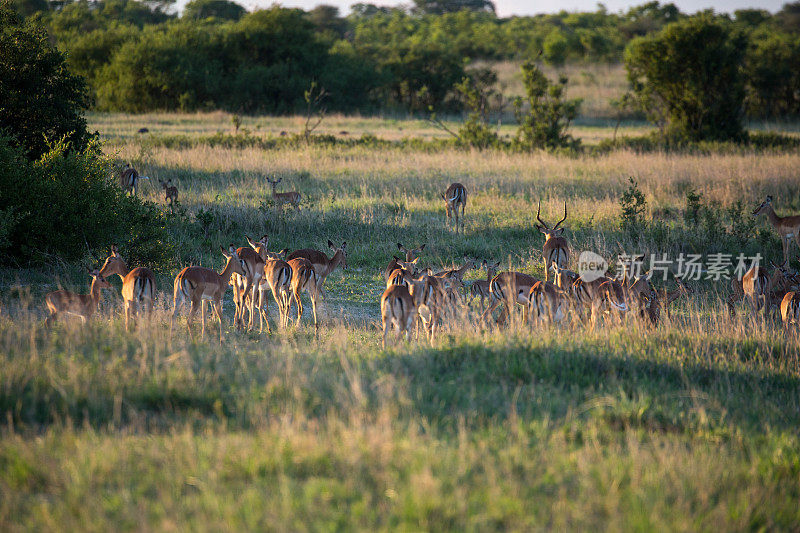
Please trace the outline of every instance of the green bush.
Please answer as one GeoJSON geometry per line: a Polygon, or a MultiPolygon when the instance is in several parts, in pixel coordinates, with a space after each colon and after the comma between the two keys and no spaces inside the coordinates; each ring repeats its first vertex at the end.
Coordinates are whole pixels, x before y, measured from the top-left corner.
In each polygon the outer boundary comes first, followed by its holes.
{"type": "Polygon", "coordinates": [[[54,142],[64,138],[77,150],[84,150],[90,138],[81,112],[89,103],[88,91],[83,79],[67,71],[64,55],[52,46],[44,29],[32,21],[24,22],[8,1],[3,1],[0,5],[0,131],[13,137],[14,142],[21,146],[26,156],[35,159],[47,151],[49,142],[54,142]]]}
{"type": "Polygon", "coordinates": [[[521,69],[526,94],[525,98],[517,98],[514,103],[514,111],[519,127],[515,144],[521,149],[578,149],[581,141],[567,133],[570,123],[577,115],[581,103],[580,99],[565,100],[564,93],[568,79],[562,76],[557,83],[551,82],[533,62],[528,61],[522,65],[521,69]]]}
{"type": "Polygon", "coordinates": [[[154,205],[126,195],[108,179],[110,163],[97,154],[94,144],[83,150],[69,150],[65,142],[58,143],[38,160],[28,161],[21,149],[13,144],[9,138],[0,136],[0,248],[5,247],[7,252],[1,255],[3,262],[14,262],[18,264],[40,263],[58,258],[69,261],[80,260],[96,251],[99,255],[106,252],[111,243],[116,243],[125,248],[131,262],[156,266],[169,265],[176,255],[167,238],[164,215],[154,205]]]}
{"type": "Polygon", "coordinates": [[[626,49],[625,60],[629,80],[642,108],[667,136],[693,141],[708,140],[739,140],[745,137],[742,122],[744,95],[744,78],[741,71],[746,41],[745,35],[736,29],[729,21],[705,14],[671,23],[655,35],[633,39],[626,49]]]}

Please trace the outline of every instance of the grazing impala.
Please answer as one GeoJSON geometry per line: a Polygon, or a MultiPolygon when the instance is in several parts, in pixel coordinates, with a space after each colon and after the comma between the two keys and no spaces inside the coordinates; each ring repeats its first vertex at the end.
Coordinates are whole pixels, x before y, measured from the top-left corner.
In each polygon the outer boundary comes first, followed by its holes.
{"type": "Polygon", "coordinates": [[[753,216],[757,216],[763,213],[766,214],[768,220],[778,233],[781,239],[783,250],[783,256],[784,262],[788,261],[789,241],[793,236],[800,248],[800,215],[795,215],[783,217],[777,216],[772,206],[772,196],[766,196],[766,198],[753,212],[753,216]]]}
{"type": "Polygon", "coordinates": [[[485,267],[487,272],[487,279],[475,281],[470,285],[470,297],[473,301],[475,297],[480,297],[480,305],[482,309],[485,305],[485,300],[490,297],[490,283],[492,279],[496,274],[501,262],[490,264],[484,259],[482,263],[482,267],[485,267]]]}
{"type": "Polygon", "coordinates": [[[502,303],[506,304],[497,322],[502,325],[513,317],[514,308],[517,303],[523,306],[523,322],[527,322],[527,312],[528,296],[533,285],[540,280],[527,274],[516,272],[502,272],[494,277],[490,283],[490,305],[481,316],[481,322],[486,317],[490,317],[492,312],[502,303]]]}
{"type": "Polygon", "coordinates": [[[307,259],[311,262],[319,279],[318,285],[320,293],[324,299],[326,295],[324,288],[324,283],[327,277],[341,264],[344,271],[347,269],[347,262],[346,241],[342,243],[340,247],[337,247],[328,239],[328,247],[334,251],[334,255],[329,259],[324,253],[313,249],[305,249],[297,250],[288,255],[288,260],[300,257],[307,259]]]}
{"type": "Polygon", "coordinates": [[[438,272],[433,276],[444,278],[453,278],[457,280],[463,284],[463,277],[467,271],[475,268],[475,260],[465,260],[465,264],[458,268],[450,269],[438,272]]]}
{"type": "Polygon", "coordinates": [[[172,185],[172,180],[169,178],[167,182],[163,182],[160,178],[158,183],[160,183],[165,193],[165,200],[171,208],[174,203],[178,198],[178,188],[172,185]]]}
{"type": "Polygon", "coordinates": [[[537,229],[545,235],[545,242],[543,246],[543,254],[545,265],[545,281],[549,280],[549,271],[555,264],[560,268],[566,268],[569,260],[569,249],[567,241],[563,236],[564,228],[558,228],[567,219],[567,206],[565,201],[565,208],[564,217],[551,229],[540,217],[540,203],[537,207],[537,219],[542,225],[536,225],[537,229]]]}
{"type": "Polygon", "coordinates": [[[800,324],[800,292],[792,291],[786,293],[780,305],[781,316],[784,326],[788,328],[792,324],[800,324]]]}
{"type": "Polygon", "coordinates": [[[431,320],[430,310],[425,302],[429,291],[429,279],[424,274],[420,280],[411,282],[409,286],[394,285],[386,289],[381,298],[381,310],[383,333],[382,345],[385,350],[387,336],[390,329],[394,329],[398,338],[404,332],[408,341],[409,331],[418,313],[427,323],[431,320]]]}
{"type": "Polygon", "coordinates": [[[98,274],[103,278],[113,275],[118,275],[122,281],[122,296],[124,301],[125,319],[125,327],[127,331],[130,317],[136,315],[140,308],[149,315],[152,311],[155,292],[155,278],[153,273],[149,268],[139,267],[129,270],[125,262],[119,254],[117,246],[112,244],[111,254],[106,260],[98,274]]]}
{"type": "Polygon", "coordinates": [[[531,287],[528,297],[528,319],[535,324],[541,322],[554,324],[560,321],[565,317],[568,306],[567,299],[565,293],[558,288],[552,283],[545,281],[538,281],[531,287]]]}
{"type": "Polygon", "coordinates": [[[673,290],[667,290],[665,287],[657,292],[657,296],[660,307],[665,311],[667,318],[670,318],[670,305],[675,301],[682,296],[688,296],[694,293],[693,289],[687,286],[679,279],[675,278],[678,288],[673,290]]]}
{"type": "Polygon", "coordinates": [[[301,291],[305,291],[309,296],[312,304],[312,308],[315,330],[318,326],[317,317],[317,303],[319,295],[318,284],[318,277],[310,261],[304,258],[297,258],[287,261],[292,273],[291,288],[293,296],[298,308],[297,325],[299,323],[303,313],[303,307],[300,296],[301,291]]]}
{"type": "Polygon", "coordinates": [[[452,183],[448,188],[445,193],[441,195],[446,205],[447,222],[449,223],[451,218],[455,218],[455,222],[456,232],[458,232],[459,220],[458,208],[461,207],[461,226],[463,232],[464,220],[464,212],[467,200],[467,192],[465,187],[459,183],[452,183]]]}
{"type": "Polygon", "coordinates": [[[92,279],[89,295],[79,294],[65,290],[59,290],[48,293],[45,297],[45,302],[50,314],[45,321],[45,325],[49,327],[58,317],[61,313],[79,316],[84,324],[92,316],[98,307],[101,294],[101,289],[110,289],[113,287],[100,275],[98,270],[87,269],[92,279]]]}
{"type": "Polygon", "coordinates": [[[301,199],[300,193],[293,191],[282,193],[277,193],[276,190],[277,185],[283,180],[279,177],[276,181],[272,181],[268,176],[267,180],[270,184],[272,188],[272,197],[275,204],[281,206],[285,204],[290,204],[298,209],[301,199]]]}
{"type": "Polygon", "coordinates": [[[183,303],[188,301],[192,304],[186,326],[191,334],[191,326],[195,315],[200,309],[202,321],[202,337],[205,337],[206,313],[206,303],[210,301],[219,322],[220,341],[222,341],[223,334],[222,323],[222,301],[231,277],[234,272],[244,277],[244,268],[242,262],[238,256],[235,248],[232,243],[227,251],[220,246],[221,253],[226,257],[226,264],[221,274],[207,268],[196,266],[185,267],[175,278],[173,290],[173,312],[170,323],[170,329],[173,329],[175,319],[183,303]]]}
{"type": "Polygon", "coordinates": [[[138,172],[127,162],[126,165],[120,173],[119,178],[120,185],[125,193],[132,193],[133,197],[137,195],[138,185],[138,181],[150,178],[146,176],[139,176],[138,172]]]}

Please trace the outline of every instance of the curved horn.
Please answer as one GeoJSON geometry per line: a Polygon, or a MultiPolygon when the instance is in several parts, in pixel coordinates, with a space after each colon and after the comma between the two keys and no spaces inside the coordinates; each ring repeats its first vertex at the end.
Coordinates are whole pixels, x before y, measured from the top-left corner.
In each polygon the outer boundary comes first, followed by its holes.
{"type": "Polygon", "coordinates": [[[540,202],[541,201],[537,202],[537,219],[545,228],[549,230],[550,229],[548,225],[540,218],[540,202]]]}
{"type": "Polygon", "coordinates": [[[567,205],[565,200],[565,211],[564,216],[553,228],[554,230],[558,228],[562,222],[563,223],[566,220],[567,216],[567,205]]]}

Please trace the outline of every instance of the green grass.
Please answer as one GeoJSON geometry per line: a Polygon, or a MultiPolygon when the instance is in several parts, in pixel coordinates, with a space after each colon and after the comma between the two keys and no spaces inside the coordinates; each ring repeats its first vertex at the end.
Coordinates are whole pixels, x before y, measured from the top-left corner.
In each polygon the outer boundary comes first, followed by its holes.
{"type": "MultiPolygon", "coordinates": [[[[89,284],[77,265],[0,272],[0,529],[5,530],[529,530],[533,529],[678,530],[795,530],[800,522],[800,342],[774,322],[755,321],[745,310],[732,320],[723,304],[727,283],[695,282],[695,296],[677,305],[672,318],[653,330],[631,318],[621,325],[608,321],[593,332],[576,323],[555,328],[480,328],[475,307],[446,327],[432,345],[418,338],[380,350],[378,301],[384,285],[380,271],[397,251],[395,243],[428,244],[421,261],[435,268],[459,262],[465,256],[503,261],[503,266],[542,275],[541,236],[533,227],[539,198],[544,219],[555,222],[568,202],[567,236],[574,253],[589,248],[609,257],[621,251],[663,252],[758,251],[777,259],[781,247],[768,225],[745,214],[770,193],[780,214],[800,210],[798,153],[689,155],[616,152],[600,157],[567,158],[549,155],[467,151],[376,150],[365,147],[286,147],[275,150],[147,147],[133,135],[115,132],[106,149],[154,178],[172,178],[180,189],[181,214],[170,218],[169,231],[176,253],[171,264],[156,267],[160,294],[154,320],[126,333],[118,290],[106,292],[99,315],[86,326],[68,320],[44,330],[42,295],[59,284],[85,292],[89,284]],[[330,274],[319,339],[308,322],[269,334],[234,332],[229,292],[225,300],[225,339],[220,345],[211,326],[206,340],[187,334],[184,319],[169,331],[171,281],[180,267],[191,263],[220,268],[224,260],[217,246],[269,233],[272,248],[325,247],[326,240],[348,241],[348,269],[330,274]],[[465,233],[457,235],[446,228],[439,193],[452,181],[462,181],[470,191],[465,233]],[[620,229],[618,199],[633,174],[647,199],[646,222],[635,233],[620,229]],[[271,208],[266,173],[283,175],[282,188],[304,194],[301,211],[271,208]],[[684,217],[686,192],[700,191],[706,210],[698,223],[684,217]],[[199,223],[200,209],[210,212],[208,228],[199,223]]],[[[171,134],[204,135],[216,127],[209,117],[172,115],[171,134]]],[[[143,196],[164,204],[156,182],[142,187],[143,196]]],[[[92,117],[101,128],[120,117],[92,117]]],[[[129,130],[139,117],[126,117],[129,130]]]]}

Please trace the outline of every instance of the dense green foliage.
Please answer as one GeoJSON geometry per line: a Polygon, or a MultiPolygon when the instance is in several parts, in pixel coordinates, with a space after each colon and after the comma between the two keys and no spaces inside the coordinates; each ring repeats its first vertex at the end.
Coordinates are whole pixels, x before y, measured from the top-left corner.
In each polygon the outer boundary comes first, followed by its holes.
{"type": "Polygon", "coordinates": [[[743,134],[742,119],[744,94],[744,80],[741,70],[746,40],[744,35],[736,30],[727,22],[704,15],[670,24],[656,35],[634,39],[626,50],[625,59],[629,79],[642,107],[651,119],[668,135],[695,141],[704,139],[715,140],[739,139],[743,134]]]}
{"type": "Polygon", "coordinates": [[[0,137],[0,255],[4,263],[13,262],[17,265],[62,259],[72,261],[84,258],[91,251],[117,243],[125,247],[132,259],[155,265],[166,265],[174,258],[166,237],[164,216],[151,204],[127,196],[108,179],[109,165],[105,159],[97,155],[96,147],[90,146],[83,150],[67,150],[67,144],[60,142],[36,161],[29,161],[20,148],[13,145],[8,137],[0,137]]]}
{"type": "Polygon", "coordinates": [[[64,56],[49,43],[46,31],[39,25],[31,21],[25,22],[18,16],[9,3],[4,1],[0,5],[0,132],[10,135],[28,157],[37,158],[48,150],[48,142],[54,142],[64,139],[79,150],[85,147],[90,137],[81,112],[89,104],[88,92],[84,80],[68,71],[64,56]]]}
{"type": "Polygon", "coordinates": [[[551,82],[533,62],[527,62],[522,65],[522,75],[526,94],[525,98],[519,98],[514,102],[515,114],[519,127],[516,144],[527,149],[544,149],[577,148],[581,142],[567,133],[570,123],[576,117],[581,102],[577,99],[565,99],[564,92],[568,79],[562,76],[556,83],[551,82]]]}
{"type": "MultiPolygon", "coordinates": [[[[185,109],[225,109],[236,112],[298,112],[302,107],[302,92],[314,81],[327,90],[329,110],[369,112],[379,108],[419,112],[433,104],[440,112],[459,109],[461,100],[454,86],[464,77],[464,67],[472,62],[487,60],[527,60],[539,56],[552,66],[577,61],[621,62],[626,45],[635,37],[653,34],[669,24],[687,18],[673,4],[647,3],[620,13],[609,13],[603,7],[591,12],[497,18],[491,3],[484,0],[419,0],[413,8],[355,4],[346,18],[335,7],[322,5],[307,12],[273,6],[264,13],[246,14],[241,6],[228,0],[196,0],[188,4],[180,16],[167,14],[162,3],[131,0],[67,1],[59,4],[19,0],[14,4],[21,13],[34,14],[45,22],[58,46],[67,51],[71,70],[87,78],[99,109],[130,111],[185,109]]],[[[752,116],[765,116],[796,108],[797,81],[786,73],[797,52],[797,33],[792,22],[793,4],[775,15],[756,9],[737,11],[733,17],[719,16],[750,37],[747,110],[752,116]],[[778,58],[774,66],[761,58],[778,58]]]]}

